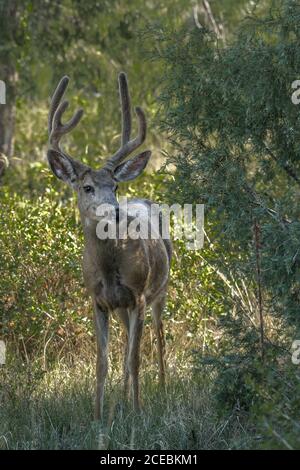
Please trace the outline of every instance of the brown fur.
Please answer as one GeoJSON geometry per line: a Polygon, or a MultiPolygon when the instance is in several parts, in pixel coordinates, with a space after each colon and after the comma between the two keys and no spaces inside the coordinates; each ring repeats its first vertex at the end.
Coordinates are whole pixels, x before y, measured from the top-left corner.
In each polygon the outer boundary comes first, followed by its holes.
{"type": "MultiPolygon", "coordinates": [[[[85,242],[83,260],[83,271],[85,283],[93,301],[97,346],[97,364],[96,369],[97,377],[95,419],[103,418],[103,408],[104,386],[108,368],[108,328],[110,315],[117,315],[124,325],[126,337],[124,367],[124,389],[127,394],[130,377],[132,382],[133,402],[136,410],[140,408],[139,386],[140,345],[142,334],[146,307],[152,304],[153,319],[157,338],[161,384],[164,384],[165,376],[164,354],[165,344],[161,315],[163,311],[168,281],[172,248],[169,240],[163,240],[160,236],[156,239],[110,239],[102,240],[97,237],[96,228],[99,219],[96,212],[98,206],[107,202],[118,211],[119,207],[115,192],[117,182],[130,180],[139,175],[146,165],[150,157],[149,150],[121,163],[128,155],[142,144],[146,135],[146,122],[144,114],[140,108],[136,109],[139,122],[139,133],[135,139],[130,140],[131,124],[130,104],[126,74],[120,74],[119,81],[122,112],[123,117],[121,147],[108,161],[102,169],[94,170],[70,157],[61,149],[59,144],[62,136],[76,126],[83,112],[79,110],[67,124],[61,124],[61,117],[66,107],[65,102],[60,103],[68,83],[68,77],[63,77],[53,96],[50,112],[49,127],[51,148],[48,152],[49,165],[56,176],[71,185],[78,195],[78,202],[84,234],[85,242]]],[[[149,218],[152,201],[142,200],[133,200],[143,205],[149,218]]]]}

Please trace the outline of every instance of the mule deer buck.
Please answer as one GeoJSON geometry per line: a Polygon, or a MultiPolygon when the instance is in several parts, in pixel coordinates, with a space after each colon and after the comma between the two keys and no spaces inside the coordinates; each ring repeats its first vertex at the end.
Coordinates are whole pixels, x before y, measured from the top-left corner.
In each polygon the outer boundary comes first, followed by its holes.
{"type": "MultiPolygon", "coordinates": [[[[96,377],[97,375],[95,419],[103,419],[104,386],[108,368],[108,331],[110,314],[117,315],[124,325],[126,334],[124,365],[124,384],[125,394],[129,393],[129,383],[131,379],[134,409],[140,410],[139,386],[140,347],[146,306],[152,304],[152,315],[157,338],[157,345],[159,362],[160,382],[164,384],[165,373],[164,356],[165,344],[162,317],[168,281],[172,249],[170,241],[158,235],[157,239],[130,238],[98,239],[96,232],[96,227],[99,220],[97,209],[101,204],[109,204],[114,208],[117,215],[121,210],[116,195],[117,183],[132,180],[139,176],[146,166],[151,155],[151,151],[145,151],[127,160],[124,160],[144,143],[146,136],[146,118],[141,108],[134,109],[138,120],[138,135],[131,140],[131,109],[126,74],[119,73],[119,89],[122,117],[122,126],[121,145],[115,154],[109,157],[103,167],[95,170],[69,156],[60,146],[60,139],[75,127],[81,119],[83,111],[79,109],[68,122],[63,125],[61,118],[68,105],[68,101],[61,101],[70,80],[66,75],[59,83],[52,98],[49,116],[49,136],[50,148],[47,155],[48,161],[53,172],[57,177],[67,183],[77,192],[79,209],[84,233],[83,273],[86,286],[92,298],[94,309],[94,319],[97,343],[97,354],[96,377]]],[[[137,201],[145,207],[150,225],[151,200],[137,200],[128,201],[128,208],[137,201]]]]}

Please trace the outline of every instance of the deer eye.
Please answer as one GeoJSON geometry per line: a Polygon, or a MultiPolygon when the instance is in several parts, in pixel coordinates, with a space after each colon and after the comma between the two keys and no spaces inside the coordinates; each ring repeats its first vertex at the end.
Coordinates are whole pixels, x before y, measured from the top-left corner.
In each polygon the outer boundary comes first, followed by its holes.
{"type": "Polygon", "coordinates": [[[87,185],[83,187],[85,193],[92,193],[94,192],[94,188],[92,186],[88,185],[87,185]]]}

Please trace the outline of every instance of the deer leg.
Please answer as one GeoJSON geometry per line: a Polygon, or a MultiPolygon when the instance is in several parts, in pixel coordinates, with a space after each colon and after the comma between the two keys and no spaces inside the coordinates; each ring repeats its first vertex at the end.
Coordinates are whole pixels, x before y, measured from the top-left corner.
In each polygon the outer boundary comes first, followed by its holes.
{"type": "Polygon", "coordinates": [[[124,326],[126,338],[125,337],[124,354],[123,366],[124,388],[124,394],[127,399],[129,395],[129,376],[128,361],[129,339],[129,318],[128,314],[127,309],[123,309],[119,308],[117,312],[124,326]]]}
{"type": "Polygon", "coordinates": [[[160,383],[164,388],[165,384],[165,338],[163,324],[162,319],[162,315],[165,304],[165,294],[155,300],[152,306],[152,317],[157,339],[158,358],[159,364],[159,373],[160,383]]]}
{"type": "Polygon", "coordinates": [[[96,332],[97,346],[97,352],[96,375],[97,379],[96,390],[95,417],[96,420],[103,420],[103,411],[104,389],[105,381],[108,369],[108,312],[101,309],[95,301],[94,314],[94,320],[96,332]]]}
{"type": "Polygon", "coordinates": [[[132,381],[133,399],[133,403],[135,411],[140,411],[139,388],[139,377],[140,355],[140,346],[143,329],[145,312],[145,302],[144,297],[138,301],[138,304],[134,310],[130,312],[129,319],[130,324],[129,335],[128,367],[129,371],[132,381]]]}
{"type": "Polygon", "coordinates": [[[128,361],[128,357],[129,341],[128,334],[126,331],[126,341],[124,349],[123,371],[124,383],[124,395],[127,400],[129,397],[130,388],[129,387],[129,381],[130,375],[129,377],[128,361]]]}

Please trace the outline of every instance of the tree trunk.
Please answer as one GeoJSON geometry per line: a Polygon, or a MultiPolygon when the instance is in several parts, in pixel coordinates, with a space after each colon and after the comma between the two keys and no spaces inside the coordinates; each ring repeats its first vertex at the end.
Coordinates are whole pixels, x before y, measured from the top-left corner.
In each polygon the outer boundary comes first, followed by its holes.
{"type": "Polygon", "coordinates": [[[12,156],[14,148],[14,136],[15,114],[16,86],[17,79],[17,75],[14,69],[13,65],[0,66],[0,79],[5,82],[6,88],[6,104],[0,104],[0,153],[5,154],[8,158],[12,156]]]}
{"type": "Polygon", "coordinates": [[[7,166],[8,159],[13,155],[14,147],[15,108],[17,80],[18,76],[16,70],[15,42],[16,34],[18,27],[18,11],[17,7],[18,3],[16,0],[10,0],[10,2],[0,2],[0,25],[1,33],[4,43],[11,46],[0,50],[0,78],[5,84],[6,91],[5,104],[0,104],[0,179],[4,172],[7,166]]]}

